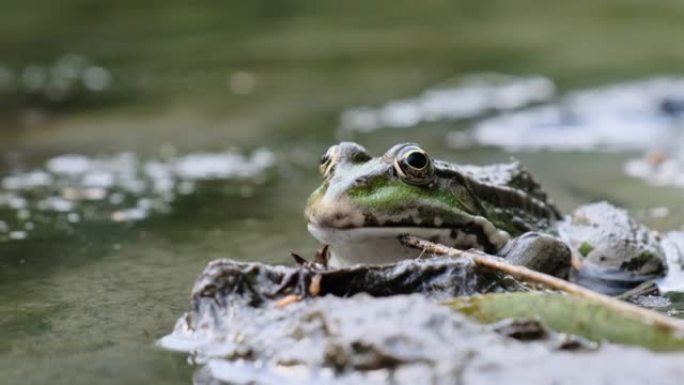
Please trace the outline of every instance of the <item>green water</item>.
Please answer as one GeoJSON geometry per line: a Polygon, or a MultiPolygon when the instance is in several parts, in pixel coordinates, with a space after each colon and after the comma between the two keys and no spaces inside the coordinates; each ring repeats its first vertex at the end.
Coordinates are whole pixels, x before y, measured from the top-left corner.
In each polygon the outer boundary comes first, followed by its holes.
{"type": "MultiPolygon", "coordinates": [[[[78,95],[58,104],[8,89],[0,95],[0,170],[32,169],[52,156],[65,153],[104,155],[128,150],[149,158],[171,145],[180,153],[266,146],[274,151],[281,164],[252,196],[243,197],[233,182],[213,184],[175,202],[171,213],[128,225],[108,223],[81,224],[72,232],[36,232],[28,240],[0,243],[0,372],[6,384],[85,384],[190,383],[193,370],[183,356],[155,349],[154,340],[169,332],[188,304],[193,280],[209,260],[219,257],[287,263],[289,249],[308,254],[317,246],[307,233],[301,211],[307,195],[318,184],[317,163],[321,153],[334,142],[339,113],[346,108],[410,96],[443,79],[469,72],[493,71],[548,75],[564,89],[683,71],[684,51],[677,49],[677,39],[684,31],[684,4],[675,1],[645,2],[423,1],[328,2],[312,1],[168,1],[161,4],[126,0],[114,2],[5,0],[0,18],[0,64],[14,69],[50,63],[66,53],[78,53],[111,71],[113,85],[106,92],[78,95]],[[245,95],[230,88],[230,78],[240,71],[249,73],[253,82],[245,95]]],[[[566,211],[583,202],[607,198],[637,214],[656,205],[674,208],[669,218],[648,223],[662,229],[678,227],[684,216],[678,206],[683,192],[670,188],[652,188],[619,173],[623,161],[636,154],[540,153],[519,155],[566,211]]],[[[398,141],[418,141],[438,157],[456,161],[483,163],[509,158],[499,150],[448,150],[442,141],[451,124],[403,130],[384,130],[355,138],[377,154],[398,141]]]]}

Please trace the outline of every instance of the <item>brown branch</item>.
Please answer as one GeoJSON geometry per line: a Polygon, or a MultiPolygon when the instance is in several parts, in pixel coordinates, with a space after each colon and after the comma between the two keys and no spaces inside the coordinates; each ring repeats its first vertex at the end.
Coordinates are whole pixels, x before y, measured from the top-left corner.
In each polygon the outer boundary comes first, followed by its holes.
{"type": "Polygon", "coordinates": [[[558,290],[599,304],[612,309],[623,314],[630,315],[646,323],[676,334],[677,337],[684,338],[684,322],[657,312],[647,309],[592,291],[570,282],[518,265],[513,265],[498,257],[475,251],[465,251],[427,241],[413,236],[408,235],[401,238],[402,243],[410,247],[420,249],[428,253],[448,256],[469,258],[477,265],[507,274],[523,281],[544,285],[552,289],[558,290]]]}

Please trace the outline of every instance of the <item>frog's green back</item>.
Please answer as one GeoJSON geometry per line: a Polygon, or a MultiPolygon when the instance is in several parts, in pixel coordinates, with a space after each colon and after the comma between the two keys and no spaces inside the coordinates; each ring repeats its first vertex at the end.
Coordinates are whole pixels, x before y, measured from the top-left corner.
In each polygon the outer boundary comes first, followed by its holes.
{"type": "Polygon", "coordinates": [[[486,216],[500,228],[506,229],[512,236],[528,231],[551,231],[555,222],[561,218],[561,214],[542,189],[540,185],[528,171],[518,162],[505,163],[486,166],[458,165],[436,160],[435,165],[438,174],[446,179],[459,180],[480,200],[486,216]]]}

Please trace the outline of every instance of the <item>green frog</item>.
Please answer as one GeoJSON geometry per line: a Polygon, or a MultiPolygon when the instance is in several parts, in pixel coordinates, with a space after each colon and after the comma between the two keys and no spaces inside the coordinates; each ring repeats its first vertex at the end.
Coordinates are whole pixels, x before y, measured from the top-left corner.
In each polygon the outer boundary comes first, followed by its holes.
{"type": "Polygon", "coordinates": [[[310,195],[305,211],[310,233],[322,243],[329,245],[331,266],[344,266],[361,263],[391,263],[403,259],[420,257],[421,251],[403,245],[398,238],[407,234],[461,249],[476,249],[505,258],[511,262],[563,278],[571,278],[587,286],[598,286],[601,291],[615,295],[646,280],[664,275],[667,269],[663,250],[657,234],[631,219],[625,211],[604,202],[582,206],[569,216],[563,216],[531,174],[518,162],[485,166],[460,165],[434,159],[418,145],[411,143],[397,144],[380,157],[373,157],[361,145],[351,142],[342,142],[329,148],[322,158],[320,168],[324,183],[310,195]]]}

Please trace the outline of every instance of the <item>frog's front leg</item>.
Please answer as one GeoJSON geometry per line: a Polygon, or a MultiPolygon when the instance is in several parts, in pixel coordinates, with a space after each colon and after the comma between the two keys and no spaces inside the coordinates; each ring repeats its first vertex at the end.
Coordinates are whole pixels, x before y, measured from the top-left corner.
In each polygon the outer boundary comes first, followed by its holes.
{"type": "Polygon", "coordinates": [[[516,265],[521,265],[534,270],[564,279],[568,279],[569,273],[571,268],[572,254],[570,248],[560,240],[550,235],[537,232],[527,232],[518,237],[511,240],[501,249],[497,253],[497,255],[516,265]]]}

